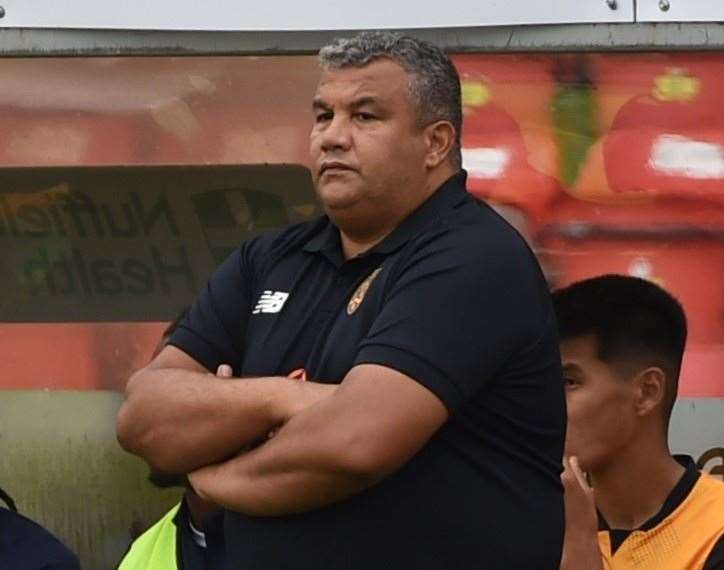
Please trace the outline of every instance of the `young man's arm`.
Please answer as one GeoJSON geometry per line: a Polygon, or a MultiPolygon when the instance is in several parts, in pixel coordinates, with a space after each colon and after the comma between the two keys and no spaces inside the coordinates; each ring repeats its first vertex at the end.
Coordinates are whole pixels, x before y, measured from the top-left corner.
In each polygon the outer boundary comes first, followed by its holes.
{"type": "Polygon", "coordinates": [[[198,362],[174,346],[167,346],[150,364],[132,376],[126,388],[126,400],[118,413],[117,432],[119,441],[125,449],[146,459],[153,468],[169,473],[184,473],[232,456],[245,446],[261,438],[300,410],[329,395],[337,387],[309,382],[298,382],[284,377],[240,379],[222,379],[211,374],[198,362]]]}
{"type": "Polygon", "coordinates": [[[580,468],[576,457],[564,458],[564,471],[561,477],[565,493],[565,513],[566,521],[564,545],[560,570],[603,570],[602,558],[597,537],[598,523],[593,492],[580,468]]]}
{"type": "Polygon", "coordinates": [[[447,408],[431,391],[408,376],[385,366],[370,364],[354,366],[336,393],[291,418],[272,439],[259,448],[220,464],[203,468],[189,475],[190,482],[199,495],[230,509],[257,516],[275,516],[308,511],[340,500],[363,490],[396,470],[409,460],[445,422],[448,416],[447,408]]]}

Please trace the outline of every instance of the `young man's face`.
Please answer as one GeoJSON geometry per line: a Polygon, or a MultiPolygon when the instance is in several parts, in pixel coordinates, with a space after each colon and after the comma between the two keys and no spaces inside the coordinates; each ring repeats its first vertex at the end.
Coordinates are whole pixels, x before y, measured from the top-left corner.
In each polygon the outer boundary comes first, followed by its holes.
{"type": "Polygon", "coordinates": [[[633,439],[636,416],[634,406],[634,395],[632,383],[623,378],[610,366],[598,357],[597,341],[593,335],[566,338],[561,341],[561,352],[568,410],[568,425],[565,454],[578,456],[581,467],[586,471],[595,472],[605,468],[633,439]]]}
{"type": "Polygon", "coordinates": [[[418,182],[424,179],[426,151],[422,129],[418,127],[416,109],[410,100],[408,91],[409,75],[400,65],[389,60],[377,60],[365,66],[325,70],[322,74],[313,103],[314,123],[310,136],[310,152],[312,173],[319,198],[332,218],[376,222],[379,217],[404,210],[411,197],[408,193],[421,191],[418,182]]]}

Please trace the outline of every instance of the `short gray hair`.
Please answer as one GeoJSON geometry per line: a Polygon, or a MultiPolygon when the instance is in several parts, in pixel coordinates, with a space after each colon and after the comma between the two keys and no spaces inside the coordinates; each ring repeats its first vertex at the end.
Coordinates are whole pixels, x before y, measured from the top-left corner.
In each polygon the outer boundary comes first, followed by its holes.
{"type": "Polygon", "coordinates": [[[431,43],[393,32],[367,31],[350,38],[339,38],[319,50],[319,62],[323,69],[335,69],[347,67],[363,67],[377,60],[388,59],[400,65],[409,75],[408,91],[410,99],[417,109],[419,125],[423,126],[439,120],[449,121],[455,129],[456,137],[451,156],[456,166],[460,167],[462,163],[461,152],[462,107],[460,81],[459,76],[453,64],[443,50],[431,43]]]}

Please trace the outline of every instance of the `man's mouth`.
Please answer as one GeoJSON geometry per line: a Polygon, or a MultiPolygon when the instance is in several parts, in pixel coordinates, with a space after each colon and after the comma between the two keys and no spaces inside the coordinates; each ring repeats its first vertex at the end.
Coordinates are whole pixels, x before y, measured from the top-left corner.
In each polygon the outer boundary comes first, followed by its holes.
{"type": "Polygon", "coordinates": [[[332,174],[350,171],[354,171],[355,169],[348,165],[344,163],[338,162],[330,162],[326,163],[323,163],[319,170],[320,177],[326,173],[332,174]]]}

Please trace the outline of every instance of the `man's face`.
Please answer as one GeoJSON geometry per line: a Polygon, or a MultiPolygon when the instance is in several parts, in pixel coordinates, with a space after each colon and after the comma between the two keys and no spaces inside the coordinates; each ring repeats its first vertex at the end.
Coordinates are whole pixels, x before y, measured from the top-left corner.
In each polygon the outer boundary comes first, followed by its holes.
{"type": "Polygon", "coordinates": [[[310,136],[310,150],[313,179],[320,199],[331,217],[379,224],[379,218],[402,212],[415,200],[415,193],[421,191],[420,185],[425,179],[425,154],[424,133],[417,123],[417,112],[409,99],[408,90],[409,76],[401,66],[389,60],[379,60],[360,68],[353,67],[323,71],[313,103],[314,123],[310,136]]]}
{"type": "Polygon", "coordinates": [[[598,349],[595,337],[587,335],[561,340],[561,349],[564,381],[566,388],[568,415],[568,425],[565,454],[578,456],[582,470],[595,472],[604,468],[633,438],[636,420],[633,384],[620,377],[614,369],[598,357],[598,349]]]}

